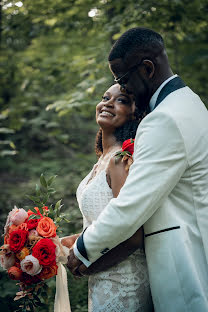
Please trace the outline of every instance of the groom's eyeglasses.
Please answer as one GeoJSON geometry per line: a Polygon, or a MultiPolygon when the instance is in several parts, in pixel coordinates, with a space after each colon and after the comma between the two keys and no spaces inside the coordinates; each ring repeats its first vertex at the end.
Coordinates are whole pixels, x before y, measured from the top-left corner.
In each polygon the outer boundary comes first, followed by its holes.
{"type": "Polygon", "coordinates": [[[137,70],[140,65],[142,65],[143,59],[141,62],[135,65],[127,71],[124,75],[119,78],[115,78],[114,81],[120,85],[121,87],[125,89],[125,85],[126,85],[130,77],[130,73],[131,74],[137,70]]]}

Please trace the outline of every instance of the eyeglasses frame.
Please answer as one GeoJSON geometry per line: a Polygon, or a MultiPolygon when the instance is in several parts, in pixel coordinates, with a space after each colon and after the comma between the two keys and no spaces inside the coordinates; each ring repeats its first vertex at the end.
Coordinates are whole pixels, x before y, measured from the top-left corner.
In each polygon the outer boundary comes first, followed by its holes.
{"type": "Polygon", "coordinates": [[[136,71],[139,66],[142,65],[142,64],[144,60],[143,58],[140,62],[141,63],[139,63],[135,65],[131,68],[123,75],[121,77],[113,79],[115,80],[113,81],[117,83],[123,88],[125,88],[125,86],[127,83],[129,79],[126,81],[124,82],[126,83],[122,83],[123,78],[128,75],[136,71]]]}

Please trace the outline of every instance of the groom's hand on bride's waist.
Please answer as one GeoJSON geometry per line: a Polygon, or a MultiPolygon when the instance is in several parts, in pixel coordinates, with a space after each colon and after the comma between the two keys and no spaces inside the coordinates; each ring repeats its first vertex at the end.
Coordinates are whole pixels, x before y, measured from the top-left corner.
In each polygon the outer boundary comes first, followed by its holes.
{"type": "Polygon", "coordinates": [[[83,274],[84,276],[85,267],[87,270],[87,267],[75,256],[73,248],[72,247],[69,251],[69,253],[67,265],[68,268],[74,276],[81,277],[83,274]],[[80,273],[79,268],[80,266],[81,271],[80,273]]]}

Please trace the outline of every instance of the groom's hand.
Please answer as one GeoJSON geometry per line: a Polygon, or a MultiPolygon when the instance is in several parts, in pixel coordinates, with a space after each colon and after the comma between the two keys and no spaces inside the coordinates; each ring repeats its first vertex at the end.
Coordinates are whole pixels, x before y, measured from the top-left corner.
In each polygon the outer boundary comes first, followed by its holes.
{"type": "Polygon", "coordinates": [[[72,247],[69,251],[68,261],[67,266],[69,270],[70,270],[73,275],[80,277],[82,276],[79,272],[78,267],[79,269],[79,266],[83,264],[79,259],[75,256],[73,248],[72,247]]]}
{"type": "Polygon", "coordinates": [[[86,267],[83,263],[79,266],[78,271],[81,276],[86,276],[90,275],[90,269],[87,267],[86,267]]]}

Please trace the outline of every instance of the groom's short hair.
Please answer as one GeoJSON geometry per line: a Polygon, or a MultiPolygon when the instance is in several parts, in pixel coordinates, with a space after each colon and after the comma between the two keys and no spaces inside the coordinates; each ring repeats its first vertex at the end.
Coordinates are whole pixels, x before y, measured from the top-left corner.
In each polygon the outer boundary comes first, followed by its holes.
{"type": "Polygon", "coordinates": [[[108,60],[111,61],[118,58],[124,59],[129,56],[133,55],[138,54],[146,56],[155,56],[163,50],[164,50],[164,40],[160,34],[150,29],[146,28],[137,27],[128,30],[115,42],[109,54],[108,60]]]}

